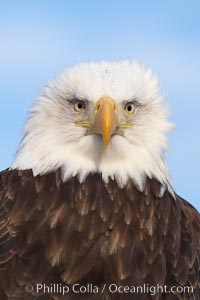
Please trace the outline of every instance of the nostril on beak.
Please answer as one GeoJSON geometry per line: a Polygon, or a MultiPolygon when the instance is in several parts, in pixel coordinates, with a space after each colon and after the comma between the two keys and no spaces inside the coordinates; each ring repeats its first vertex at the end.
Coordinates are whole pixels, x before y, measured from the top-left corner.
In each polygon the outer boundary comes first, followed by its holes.
{"type": "Polygon", "coordinates": [[[96,111],[98,111],[100,107],[100,104],[98,104],[97,108],[96,106],[96,111]]]}

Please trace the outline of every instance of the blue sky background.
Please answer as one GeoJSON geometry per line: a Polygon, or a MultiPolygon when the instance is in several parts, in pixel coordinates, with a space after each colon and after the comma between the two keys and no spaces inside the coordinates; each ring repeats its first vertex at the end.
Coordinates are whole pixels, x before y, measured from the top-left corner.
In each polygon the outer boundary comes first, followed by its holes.
{"type": "Polygon", "coordinates": [[[0,1],[0,169],[4,169],[10,165],[21,136],[21,128],[27,115],[26,111],[43,85],[66,67],[82,61],[115,60],[127,58],[134,58],[152,68],[161,80],[163,92],[167,95],[167,100],[172,113],[171,120],[177,124],[174,131],[169,137],[170,150],[167,155],[175,190],[200,210],[200,178],[199,174],[200,166],[200,140],[199,136],[200,120],[200,1],[157,1],[111,0],[91,1],[87,0],[53,1],[27,1],[7,1],[0,1]]]}

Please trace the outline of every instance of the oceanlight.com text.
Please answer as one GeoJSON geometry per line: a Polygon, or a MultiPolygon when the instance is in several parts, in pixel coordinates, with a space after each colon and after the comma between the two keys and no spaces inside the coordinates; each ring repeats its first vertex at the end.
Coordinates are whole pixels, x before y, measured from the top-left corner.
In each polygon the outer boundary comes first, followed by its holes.
{"type": "Polygon", "coordinates": [[[92,284],[81,285],[77,283],[73,285],[65,285],[56,283],[48,284],[50,285],[44,284],[39,283],[34,285],[28,283],[25,287],[25,292],[30,293],[35,292],[39,294],[58,294],[65,295],[69,293],[80,294],[93,294],[102,293],[102,294],[106,291],[112,294],[147,294],[151,295],[162,294],[192,294],[194,289],[192,286],[172,286],[162,285],[156,284],[158,285],[153,285],[145,284],[137,286],[129,285],[131,286],[125,285],[118,285],[114,283],[108,284],[104,284],[100,287],[92,284]]]}

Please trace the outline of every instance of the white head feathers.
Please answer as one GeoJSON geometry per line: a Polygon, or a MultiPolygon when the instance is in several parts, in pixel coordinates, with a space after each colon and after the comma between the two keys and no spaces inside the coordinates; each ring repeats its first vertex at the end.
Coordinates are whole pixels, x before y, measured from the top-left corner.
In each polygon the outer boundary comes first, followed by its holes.
{"type": "Polygon", "coordinates": [[[120,187],[124,186],[130,178],[141,191],[146,177],[158,179],[163,184],[169,185],[169,177],[164,155],[167,145],[166,135],[172,127],[168,120],[168,112],[165,106],[163,97],[159,92],[158,81],[149,69],[145,68],[134,61],[84,63],[66,70],[54,80],[49,82],[34,103],[24,129],[25,133],[21,143],[14,163],[12,167],[22,169],[32,169],[34,175],[48,173],[61,167],[64,181],[76,175],[82,183],[89,173],[101,173],[103,180],[107,182],[110,178],[116,180],[120,187]],[[112,136],[107,148],[105,150],[100,135],[87,133],[87,128],[78,127],[76,123],[81,117],[74,112],[72,100],[77,99],[87,101],[87,107],[81,118],[87,118],[92,114],[96,101],[103,96],[108,96],[115,100],[119,107],[119,119],[127,118],[124,114],[124,103],[131,100],[137,101],[139,107],[131,120],[132,127],[123,129],[123,134],[116,134],[112,136]]]}

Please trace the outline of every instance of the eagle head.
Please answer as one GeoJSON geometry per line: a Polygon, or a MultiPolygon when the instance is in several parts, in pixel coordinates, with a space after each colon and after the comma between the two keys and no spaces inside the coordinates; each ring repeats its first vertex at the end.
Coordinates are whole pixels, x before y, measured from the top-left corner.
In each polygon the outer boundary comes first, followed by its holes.
{"type": "Polygon", "coordinates": [[[24,131],[24,136],[21,142],[12,167],[22,169],[32,169],[35,175],[48,173],[61,168],[63,181],[66,181],[72,177],[77,176],[80,182],[84,181],[88,174],[100,173],[103,181],[116,180],[121,189],[131,179],[139,190],[143,189],[146,177],[155,178],[163,184],[169,185],[169,177],[164,154],[167,147],[167,139],[166,135],[172,127],[168,119],[168,111],[164,102],[164,96],[160,94],[158,81],[151,71],[135,61],[130,61],[87,63],[83,63],[67,69],[54,80],[49,82],[34,102],[29,112],[29,117],[25,124],[24,131]]]}

